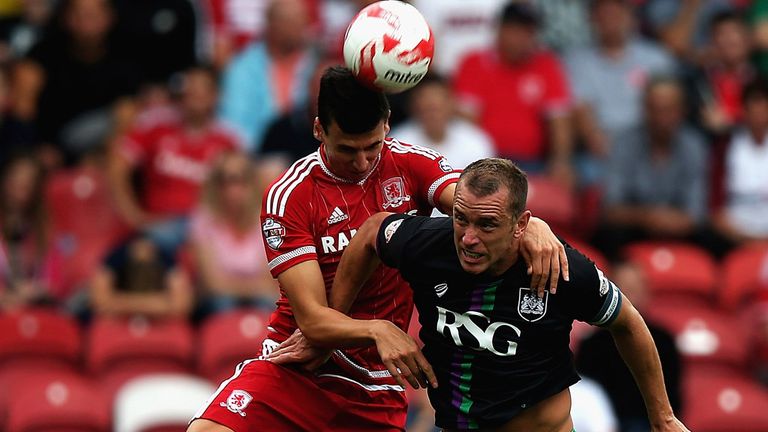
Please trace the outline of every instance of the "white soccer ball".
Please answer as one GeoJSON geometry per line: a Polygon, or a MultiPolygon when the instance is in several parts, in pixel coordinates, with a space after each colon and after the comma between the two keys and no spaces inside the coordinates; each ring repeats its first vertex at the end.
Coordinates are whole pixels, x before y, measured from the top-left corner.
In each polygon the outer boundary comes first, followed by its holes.
{"type": "Polygon", "coordinates": [[[352,21],[347,29],[344,40],[343,53],[347,67],[365,84],[388,93],[398,93],[415,86],[426,74],[432,60],[434,48],[434,41],[431,29],[421,13],[412,5],[396,0],[386,0],[374,3],[361,10],[352,21]]]}

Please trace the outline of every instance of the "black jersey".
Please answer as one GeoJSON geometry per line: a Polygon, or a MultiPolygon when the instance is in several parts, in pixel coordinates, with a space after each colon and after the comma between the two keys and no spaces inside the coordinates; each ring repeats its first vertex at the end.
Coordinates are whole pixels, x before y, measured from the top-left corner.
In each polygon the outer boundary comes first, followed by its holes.
{"type": "Polygon", "coordinates": [[[525,263],[521,259],[500,277],[484,277],[463,272],[453,241],[453,226],[450,218],[427,218],[400,214],[387,217],[382,224],[377,237],[377,253],[386,265],[397,268],[412,288],[421,326],[420,336],[425,345],[422,352],[434,368],[440,387],[428,391],[435,410],[437,426],[447,428],[471,429],[500,426],[528,407],[562,391],[579,380],[569,347],[570,333],[573,319],[597,325],[607,325],[617,317],[621,306],[621,292],[588,259],[570,247],[565,248],[569,263],[570,282],[559,281],[557,295],[546,294],[541,299],[531,289],[525,263]]]}

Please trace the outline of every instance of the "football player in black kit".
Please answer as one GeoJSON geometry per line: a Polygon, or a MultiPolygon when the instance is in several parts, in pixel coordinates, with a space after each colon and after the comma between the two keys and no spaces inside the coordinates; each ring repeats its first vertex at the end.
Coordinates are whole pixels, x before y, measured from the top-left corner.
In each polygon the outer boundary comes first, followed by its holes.
{"type": "MultiPolygon", "coordinates": [[[[508,160],[492,158],[474,162],[464,170],[456,189],[452,218],[433,218],[384,213],[376,214],[363,225],[345,251],[337,271],[331,295],[331,306],[345,312],[351,305],[360,286],[379,263],[397,268],[411,286],[422,327],[423,355],[432,366],[439,386],[429,389],[430,400],[436,410],[436,425],[449,430],[541,431],[572,432],[569,387],[579,380],[569,347],[569,335],[573,319],[608,327],[644,398],[653,431],[688,431],[671,410],[665,388],[658,354],[643,319],[621,292],[593,263],[569,246],[566,251],[570,270],[569,281],[559,280],[557,293],[544,292],[543,297],[532,291],[524,262],[520,258],[519,243],[532,213],[526,210],[527,176],[508,160]]],[[[382,357],[398,358],[400,349],[395,342],[404,335],[393,335],[391,347],[376,342],[382,357]]],[[[420,369],[402,373],[421,376],[420,369]]]]}

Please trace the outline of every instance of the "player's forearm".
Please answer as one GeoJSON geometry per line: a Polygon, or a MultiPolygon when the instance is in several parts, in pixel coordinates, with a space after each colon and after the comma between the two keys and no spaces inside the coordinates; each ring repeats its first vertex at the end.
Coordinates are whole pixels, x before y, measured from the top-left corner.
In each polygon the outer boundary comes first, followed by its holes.
{"type": "Polygon", "coordinates": [[[328,348],[346,348],[369,345],[375,343],[375,328],[377,320],[362,320],[354,319],[336,310],[323,306],[309,316],[301,317],[297,316],[297,322],[303,334],[313,346],[328,348]]]}
{"type": "Polygon", "coordinates": [[[376,238],[381,222],[391,213],[378,213],[367,220],[360,228],[344,252],[338,266],[329,298],[330,306],[344,313],[348,312],[360,289],[369,278],[380,262],[376,253],[376,238]]]}
{"type": "Polygon", "coordinates": [[[627,313],[628,315],[620,325],[613,325],[610,329],[619,352],[633,375],[645,402],[648,415],[651,425],[661,425],[675,418],[667,396],[662,369],[657,350],[651,335],[641,316],[628,301],[624,303],[621,314],[627,313]]]}

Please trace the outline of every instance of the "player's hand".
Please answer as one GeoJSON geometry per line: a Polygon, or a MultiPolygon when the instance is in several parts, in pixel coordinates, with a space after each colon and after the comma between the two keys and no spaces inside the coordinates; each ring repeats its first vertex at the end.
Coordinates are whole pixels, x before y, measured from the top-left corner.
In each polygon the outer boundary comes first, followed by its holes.
{"type": "Polygon", "coordinates": [[[437,381],[431,366],[424,357],[416,341],[392,323],[385,320],[373,320],[371,328],[378,352],[383,362],[391,374],[401,386],[407,387],[406,380],[415,390],[421,387],[426,388],[430,384],[433,388],[437,388],[437,381]]]}
{"type": "Polygon", "coordinates": [[[331,354],[332,350],[318,348],[310,344],[299,329],[296,329],[292,335],[282,343],[266,357],[267,360],[279,364],[299,363],[304,370],[312,371],[316,369],[327,361],[331,354]]]}
{"type": "Polygon", "coordinates": [[[528,265],[527,271],[531,278],[531,289],[537,293],[539,297],[543,297],[547,287],[547,280],[549,280],[549,290],[552,295],[556,293],[559,278],[561,273],[564,280],[569,281],[569,273],[568,262],[564,246],[555,236],[546,222],[538,218],[532,217],[529,223],[522,240],[522,255],[528,265]]]}
{"type": "Polygon", "coordinates": [[[680,420],[673,416],[672,416],[659,424],[651,424],[651,432],[691,432],[680,420]]]}

